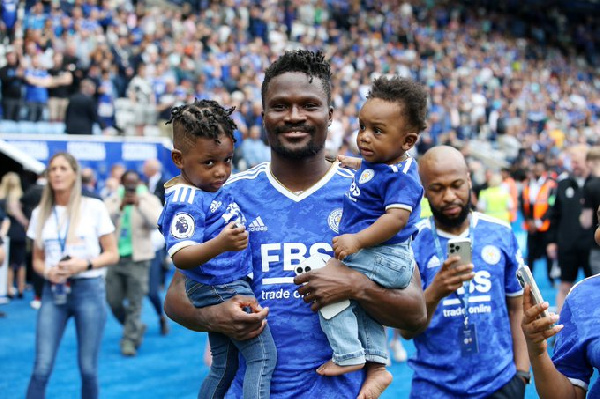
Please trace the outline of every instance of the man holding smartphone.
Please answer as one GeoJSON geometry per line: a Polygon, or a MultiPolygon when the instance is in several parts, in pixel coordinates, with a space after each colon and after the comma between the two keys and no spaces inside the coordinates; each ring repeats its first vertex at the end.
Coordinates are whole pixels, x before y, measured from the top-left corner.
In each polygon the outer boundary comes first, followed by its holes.
{"type": "Polygon", "coordinates": [[[404,338],[413,338],[418,354],[408,362],[414,370],[411,398],[432,397],[505,398],[524,398],[525,384],[529,382],[529,361],[523,334],[520,327],[522,316],[522,289],[516,278],[516,270],[523,262],[515,237],[508,224],[477,212],[472,212],[471,199],[472,184],[464,157],[456,148],[442,146],[430,149],[419,161],[420,176],[433,216],[420,222],[420,232],[412,245],[420,272],[427,306],[427,329],[417,333],[402,331],[404,338]]]}
{"type": "Polygon", "coordinates": [[[148,190],[140,181],[139,175],[134,170],[127,170],[121,178],[122,187],[116,193],[105,201],[108,210],[116,229],[120,259],[117,265],[108,269],[106,277],[106,291],[107,301],[113,314],[124,327],[123,334],[120,345],[121,353],[125,356],[135,356],[137,350],[141,344],[145,328],[141,321],[142,300],[147,290],[150,262],[155,255],[154,247],[151,238],[151,232],[157,228],[157,222],[162,209],[159,199],[148,190]]]}

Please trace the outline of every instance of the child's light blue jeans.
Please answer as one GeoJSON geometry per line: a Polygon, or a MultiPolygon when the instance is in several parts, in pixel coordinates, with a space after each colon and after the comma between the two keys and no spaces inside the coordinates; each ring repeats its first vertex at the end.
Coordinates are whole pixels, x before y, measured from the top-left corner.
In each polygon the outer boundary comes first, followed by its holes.
{"type": "MultiPolygon", "coordinates": [[[[212,357],[212,362],[209,374],[203,382],[198,398],[206,399],[223,398],[229,388],[238,369],[239,353],[244,357],[247,366],[244,378],[243,395],[245,399],[264,399],[270,397],[270,381],[277,362],[277,354],[276,347],[267,324],[261,334],[253,339],[240,341],[234,340],[221,333],[208,333],[212,357]]],[[[216,286],[210,286],[186,278],[186,290],[188,297],[195,307],[200,308],[221,303],[236,295],[255,296],[247,280],[236,280],[230,283],[216,286]]]]}
{"type": "MultiPolygon", "coordinates": [[[[321,326],[328,339],[333,351],[333,360],[337,365],[346,366],[361,364],[367,362],[386,363],[388,359],[387,344],[387,338],[383,326],[370,317],[356,302],[352,301],[350,306],[330,319],[326,319],[319,313],[321,326]]],[[[377,246],[361,250],[345,258],[343,264],[364,274],[369,278],[385,288],[393,288],[402,289],[407,287],[411,280],[415,264],[410,239],[408,242],[397,244],[377,246]]]]}

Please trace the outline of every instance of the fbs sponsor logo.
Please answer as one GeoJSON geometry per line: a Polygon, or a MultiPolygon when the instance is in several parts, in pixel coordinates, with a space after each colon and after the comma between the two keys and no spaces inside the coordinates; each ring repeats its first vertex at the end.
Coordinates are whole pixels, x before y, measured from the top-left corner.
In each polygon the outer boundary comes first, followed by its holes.
{"type": "Polygon", "coordinates": [[[259,215],[256,219],[251,222],[248,226],[248,231],[267,231],[268,229],[263,222],[260,216],[259,215]]]}

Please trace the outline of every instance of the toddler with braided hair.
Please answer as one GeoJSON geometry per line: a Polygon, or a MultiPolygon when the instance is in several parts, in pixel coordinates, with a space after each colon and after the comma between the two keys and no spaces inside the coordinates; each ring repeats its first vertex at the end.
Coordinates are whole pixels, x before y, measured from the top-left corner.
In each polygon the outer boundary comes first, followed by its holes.
{"type": "MultiPolygon", "coordinates": [[[[226,109],[215,101],[203,100],[173,108],[171,118],[167,123],[173,124],[173,143],[172,160],[182,173],[165,184],[165,207],[158,221],[159,229],[165,238],[167,250],[175,266],[186,276],[186,290],[189,299],[198,309],[223,302],[235,296],[254,296],[253,291],[251,253],[248,249],[248,233],[245,227],[245,217],[224,184],[231,174],[235,124],[230,116],[234,109],[226,109]]],[[[209,333],[209,341],[213,358],[209,375],[203,382],[199,398],[223,398],[227,391],[238,369],[239,352],[244,359],[246,366],[243,389],[244,399],[257,398],[264,399],[270,397],[270,382],[277,358],[276,348],[267,323],[261,334],[252,339],[239,341],[220,333],[209,333]]],[[[240,312],[259,312],[254,302],[247,302],[238,297],[240,312]]]]}

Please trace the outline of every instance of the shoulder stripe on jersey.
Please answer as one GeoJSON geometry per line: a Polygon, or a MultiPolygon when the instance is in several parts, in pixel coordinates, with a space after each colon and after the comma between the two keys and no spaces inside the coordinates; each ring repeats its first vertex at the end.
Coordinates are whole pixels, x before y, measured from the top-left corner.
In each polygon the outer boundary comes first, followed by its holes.
{"type": "Polygon", "coordinates": [[[600,274],[596,274],[596,275],[591,276],[584,279],[576,283],[570,290],[568,295],[570,295],[575,289],[577,287],[582,283],[585,281],[600,277],[600,274]]]}
{"type": "Polygon", "coordinates": [[[339,175],[343,177],[352,178],[354,177],[354,171],[344,168],[339,167],[336,172],[339,175]]]}
{"type": "Polygon", "coordinates": [[[475,216],[476,214],[477,220],[482,220],[493,223],[499,224],[510,229],[511,229],[510,224],[504,221],[498,219],[492,216],[477,212],[473,212],[475,216]]]}
{"type": "Polygon", "coordinates": [[[431,226],[429,218],[425,218],[416,223],[415,225],[418,230],[429,229],[431,228],[431,226]]]}
{"type": "Polygon", "coordinates": [[[236,181],[244,179],[253,179],[257,178],[260,174],[265,172],[267,170],[269,163],[265,162],[258,165],[251,169],[233,175],[229,178],[225,184],[230,184],[236,181]]]}
{"type": "Polygon", "coordinates": [[[410,157],[406,160],[405,166],[402,172],[406,174],[410,168],[413,162],[414,158],[410,157]]]}

